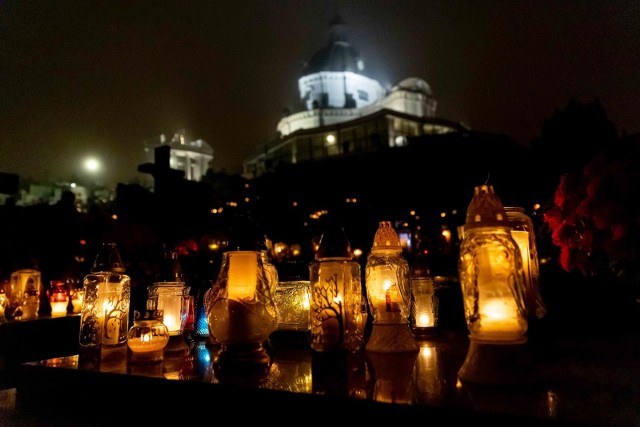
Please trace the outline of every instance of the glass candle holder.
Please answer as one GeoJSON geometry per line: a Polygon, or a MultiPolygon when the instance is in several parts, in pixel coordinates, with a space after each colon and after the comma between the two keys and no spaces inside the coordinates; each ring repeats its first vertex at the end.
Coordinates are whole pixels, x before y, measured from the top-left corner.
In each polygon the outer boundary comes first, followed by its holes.
{"type": "Polygon", "coordinates": [[[101,361],[110,359],[109,354],[119,359],[121,354],[120,350],[123,349],[126,357],[126,345],[129,326],[130,294],[130,277],[124,273],[124,268],[115,244],[105,244],[98,255],[94,264],[93,271],[84,277],[83,284],[85,294],[81,312],[79,344],[81,358],[101,361]]]}
{"type": "Polygon", "coordinates": [[[211,289],[211,298],[208,309],[208,322],[210,331],[217,341],[226,349],[243,347],[260,353],[264,342],[275,328],[277,315],[267,275],[263,267],[259,251],[241,251],[224,252],[220,271],[216,282],[211,289]]]}
{"type": "Polygon", "coordinates": [[[3,323],[7,320],[5,316],[5,310],[9,305],[10,302],[7,294],[2,283],[0,283],[0,323],[3,323]]]}
{"type": "Polygon", "coordinates": [[[189,303],[189,295],[190,287],[183,282],[157,282],[148,287],[148,309],[162,310],[164,314],[163,322],[167,327],[170,335],[173,336],[181,335],[184,329],[188,313],[189,303]]]}
{"type": "Polygon", "coordinates": [[[366,346],[366,351],[387,352],[418,352],[419,348],[411,334],[409,325],[410,289],[410,270],[408,261],[402,256],[402,248],[397,234],[389,221],[381,221],[375,235],[373,247],[367,259],[365,270],[365,281],[370,309],[373,316],[373,329],[366,346]]]}
{"type": "Polygon", "coordinates": [[[51,280],[50,283],[50,287],[48,291],[48,296],[51,307],[51,316],[64,316],[67,314],[67,310],[69,301],[69,294],[64,281],[60,280],[51,280]]]}
{"type": "Polygon", "coordinates": [[[76,314],[80,313],[82,308],[85,293],[83,288],[75,288],[70,291],[71,313],[76,314]]]}
{"type": "Polygon", "coordinates": [[[436,289],[435,281],[430,269],[426,251],[419,251],[416,255],[411,264],[411,303],[410,324],[411,330],[414,336],[428,336],[434,333],[438,325],[438,313],[439,299],[436,289]]]}
{"type": "Polygon", "coordinates": [[[321,237],[315,259],[309,266],[309,276],[311,295],[310,315],[311,321],[311,348],[318,352],[328,352],[345,351],[356,352],[361,348],[364,341],[364,327],[367,320],[362,306],[366,307],[362,290],[360,264],[355,261],[350,243],[341,225],[335,222],[330,224],[321,237]]]}
{"type": "Polygon", "coordinates": [[[279,282],[275,290],[274,299],[278,315],[277,330],[302,331],[309,331],[310,327],[310,282],[307,280],[290,280],[279,282]]]}
{"type": "Polygon", "coordinates": [[[11,304],[9,308],[12,317],[16,320],[31,320],[36,318],[38,312],[40,299],[41,285],[41,272],[35,269],[21,269],[13,272],[10,279],[11,299],[11,304]]]}
{"type": "Polygon", "coordinates": [[[512,229],[501,201],[495,194],[492,186],[484,185],[474,188],[474,196],[468,208],[463,240],[461,244],[458,262],[465,317],[470,335],[470,346],[464,362],[458,373],[460,379],[465,382],[497,385],[529,382],[533,377],[526,351],[528,325],[524,301],[525,277],[519,249],[511,233],[512,229]]]}
{"type": "Polygon", "coordinates": [[[472,339],[491,342],[519,342],[526,341],[525,335],[527,328],[523,293],[525,286],[524,272],[518,247],[512,236],[506,212],[501,202],[494,193],[492,187],[484,185],[475,188],[475,195],[468,209],[464,238],[461,244],[459,259],[459,272],[464,301],[465,314],[472,339]]]}
{"type": "Polygon", "coordinates": [[[169,330],[163,322],[163,314],[162,310],[142,312],[134,311],[134,317],[133,326],[129,329],[127,337],[127,344],[130,356],[129,359],[132,363],[146,363],[161,362],[163,359],[163,352],[169,341],[169,330]]]}

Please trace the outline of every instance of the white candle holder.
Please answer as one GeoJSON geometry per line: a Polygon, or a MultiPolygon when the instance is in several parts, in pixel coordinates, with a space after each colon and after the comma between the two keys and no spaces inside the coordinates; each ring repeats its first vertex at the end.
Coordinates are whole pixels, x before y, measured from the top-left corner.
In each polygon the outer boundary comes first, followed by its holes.
{"type": "Polygon", "coordinates": [[[510,385],[530,382],[534,377],[527,350],[527,321],[524,301],[525,279],[522,260],[518,247],[511,234],[512,229],[501,201],[494,193],[492,186],[484,185],[475,188],[473,198],[468,208],[463,240],[461,244],[458,265],[464,305],[465,317],[470,334],[470,346],[465,361],[457,374],[462,382],[492,385],[510,385]]]}
{"type": "Polygon", "coordinates": [[[370,309],[373,316],[373,326],[371,334],[365,348],[367,352],[400,353],[407,352],[416,353],[420,350],[412,335],[409,325],[410,287],[410,271],[408,262],[402,255],[402,249],[397,234],[389,221],[381,221],[375,235],[373,247],[367,259],[365,271],[365,281],[370,309]]]}

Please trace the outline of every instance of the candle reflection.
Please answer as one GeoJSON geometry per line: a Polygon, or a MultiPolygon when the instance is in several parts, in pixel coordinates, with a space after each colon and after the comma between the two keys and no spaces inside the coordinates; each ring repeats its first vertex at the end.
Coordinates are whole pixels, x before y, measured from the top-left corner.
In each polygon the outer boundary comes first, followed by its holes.
{"type": "Polygon", "coordinates": [[[416,393],[419,401],[431,403],[435,401],[440,401],[444,399],[445,382],[444,374],[441,372],[438,360],[438,349],[434,346],[428,343],[422,343],[416,363],[416,393]]]}

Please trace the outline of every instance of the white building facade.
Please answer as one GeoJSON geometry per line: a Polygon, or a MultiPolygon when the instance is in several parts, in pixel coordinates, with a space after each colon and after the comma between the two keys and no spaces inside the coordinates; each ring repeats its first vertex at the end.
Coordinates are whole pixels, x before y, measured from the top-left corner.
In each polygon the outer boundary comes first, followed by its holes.
{"type": "Polygon", "coordinates": [[[278,137],[258,150],[243,163],[243,175],[248,178],[258,176],[283,163],[293,164],[304,161],[389,147],[405,146],[409,137],[454,132],[466,129],[462,124],[435,117],[437,104],[429,84],[422,79],[413,77],[403,79],[387,92],[378,81],[366,75],[364,62],[356,49],[351,46],[346,37],[346,26],[339,16],[330,23],[329,43],[313,55],[297,81],[302,110],[283,117],[277,125],[278,137]]]}

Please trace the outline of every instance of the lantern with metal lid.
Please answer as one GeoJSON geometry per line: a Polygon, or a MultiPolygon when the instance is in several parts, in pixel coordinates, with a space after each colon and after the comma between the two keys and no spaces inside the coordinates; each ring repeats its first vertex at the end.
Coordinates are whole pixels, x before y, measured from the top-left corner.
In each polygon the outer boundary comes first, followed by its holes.
{"type": "Polygon", "coordinates": [[[263,344],[276,327],[277,314],[267,273],[262,262],[261,251],[264,246],[264,234],[260,233],[256,223],[249,217],[244,215],[235,219],[229,232],[230,236],[228,250],[224,253],[218,277],[211,289],[207,301],[208,324],[211,335],[221,344],[221,350],[215,357],[213,362],[216,377],[236,374],[248,370],[256,372],[268,372],[270,359],[263,344]]]}
{"type": "Polygon", "coordinates": [[[309,266],[309,278],[311,293],[310,315],[311,321],[311,346],[314,351],[322,352],[345,351],[356,351],[360,349],[364,340],[363,334],[366,317],[363,311],[364,301],[361,280],[361,273],[360,264],[355,261],[350,243],[342,226],[336,219],[331,219],[321,237],[315,259],[309,266]]]}
{"type": "Polygon", "coordinates": [[[372,250],[368,256],[365,271],[365,280],[370,310],[373,316],[373,329],[366,346],[366,351],[381,352],[418,352],[419,348],[412,336],[409,326],[410,290],[410,269],[409,264],[402,254],[402,248],[397,234],[389,221],[381,221],[375,235],[372,250]]]}
{"type": "Polygon", "coordinates": [[[475,186],[474,196],[468,207],[463,240],[461,244],[458,264],[465,316],[470,335],[470,347],[465,361],[459,372],[460,380],[478,383],[509,383],[522,381],[520,366],[514,366],[514,353],[526,348],[527,321],[524,300],[525,278],[520,250],[511,233],[512,228],[502,203],[490,185],[475,186]]]}

